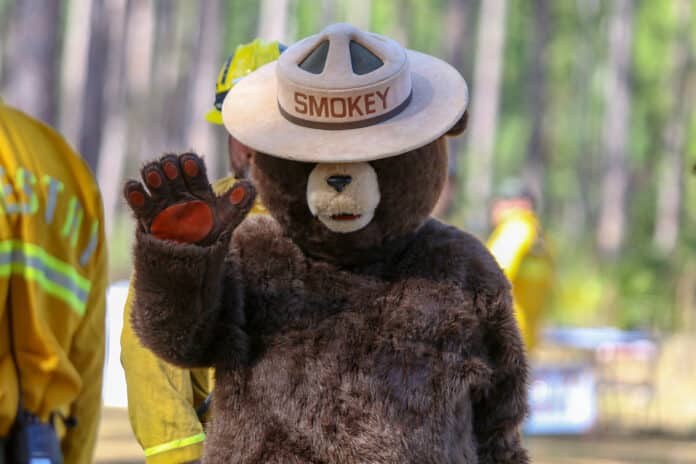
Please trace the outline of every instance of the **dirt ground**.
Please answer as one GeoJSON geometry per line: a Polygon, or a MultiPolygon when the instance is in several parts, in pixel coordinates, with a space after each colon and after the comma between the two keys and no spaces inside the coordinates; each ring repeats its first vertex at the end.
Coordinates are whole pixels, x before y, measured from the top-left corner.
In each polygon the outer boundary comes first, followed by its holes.
{"type": "MultiPolygon", "coordinates": [[[[641,437],[637,438],[615,438],[611,439],[589,438],[527,437],[526,442],[532,456],[532,463],[539,464],[625,464],[631,463],[648,464],[696,464],[696,442],[641,437]]],[[[125,409],[105,409],[98,442],[95,463],[100,464],[134,464],[143,462],[142,452],[132,435],[125,409]]]]}

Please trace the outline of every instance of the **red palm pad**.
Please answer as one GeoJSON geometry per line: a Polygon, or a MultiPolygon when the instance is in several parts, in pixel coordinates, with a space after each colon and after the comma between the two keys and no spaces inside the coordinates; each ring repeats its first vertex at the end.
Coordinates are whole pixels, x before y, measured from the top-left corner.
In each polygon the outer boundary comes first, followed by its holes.
{"type": "Polygon", "coordinates": [[[159,239],[176,241],[183,243],[195,243],[201,241],[209,234],[213,227],[214,223],[213,213],[208,205],[202,201],[197,200],[178,204],[166,208],[155,217],[150,226],[150,233],[159,239]]]}
{"type": "Polygon", "coordinates": [[[225,233],[232,231],[244,218],[253,205],[255,190],[252,184],[245,180],[239,181],[224,194],[218,197],[214,193],[208,181],[203,160],[193,153],[185,153],[177,156],[172,154],[163,156],[160,160],[148,163],[141,170],[142,182],[131,180],[124,185],[124,195],[143,231],[147,232],[159,239],[191,244],[210,245],[225,233]]]}

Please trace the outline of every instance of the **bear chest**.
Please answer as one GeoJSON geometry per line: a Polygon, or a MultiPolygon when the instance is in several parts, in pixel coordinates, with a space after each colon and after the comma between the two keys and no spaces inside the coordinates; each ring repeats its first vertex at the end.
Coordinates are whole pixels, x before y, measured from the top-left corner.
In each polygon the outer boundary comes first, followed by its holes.
{"type": "Polygon", "coordinates": [[[453,283],[406,275],[390,280],[338,270],[327,265],[277,259],[269,260],[247,285],[245,302],[248,330],[254,342],[254,356],[247,378],[256,395],[265,397],[285,414],[297,407],[298,420],[303,414],[302,407],[309,407],[353,415],[375,414],[382,417],[390,411],[411,419],[413,414],[426,416],[461,397],[461,391],[467,391],[468,371],[477,345],[478,323],[469,297],[453,283]],[[379,414],[374,409],[377,404],[382,409],[379,414]]]}

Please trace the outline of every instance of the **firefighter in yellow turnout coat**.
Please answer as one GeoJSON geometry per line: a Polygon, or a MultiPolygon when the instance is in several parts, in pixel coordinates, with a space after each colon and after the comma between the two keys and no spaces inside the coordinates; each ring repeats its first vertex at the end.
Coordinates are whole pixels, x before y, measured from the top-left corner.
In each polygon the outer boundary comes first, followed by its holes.
{"type": "Polygon", "coordinates": [[[102,373],[104,356],[105,293],[107,275],[102,206],[99,191],[86,164],[55,131],[21,112],[4,105],[0,99],[0,440],[6,439],[17,416],[20,397],[24,410],[44,422],[58,415],[76,419],[76,425],[65,429],[60,420],[55,421],[65,463],[91,463],[96,438],[101,404],[102,373]]]}
{"type": "MultiPolygon", "coordinates": [[[[124,326],[121,338],[122,361],[127,381],[129,418],[137,439],[142,447],[148,464],[167,464],[193,462],[200,459],[205,435],[201,415],[208,394],[212,388],[212,372],[207,369],[182,369],[171,365],[159,359],[141,344],[133,331],[130,321],[133,292],[131,287],[124,312],[124,326]]],[[[262,65],[277,59],[284,47],[276,42],[266,43],[258,40],[239,46],[223,65],[217,80],[215,106],[205,117],[210,122],[221,125],[222,121],[220,112],[225,95],[239,79],[262,65]]],[[[246,177],[252,151],[230,137],[229,142],[230,165],[235,176],[220,180],[213,186],[217,194],[226,191],[236,181],[235,177],[246,177]]],[[[257,201],[250,214],[266,214],[265,208],[257,201]]]]}
{"type": "Polygon", "coordinates": [[[515,313],[527,349],[531,351],[538,343],[540,327],[552,288],[554,271],[552,257],[550,250],[534,210],[534,203],[532,197],[517,181],[509,180],[503,184],[492,209],[493,222],[495,227],[488,241],[487,246],[511,282],[515,313]]]}

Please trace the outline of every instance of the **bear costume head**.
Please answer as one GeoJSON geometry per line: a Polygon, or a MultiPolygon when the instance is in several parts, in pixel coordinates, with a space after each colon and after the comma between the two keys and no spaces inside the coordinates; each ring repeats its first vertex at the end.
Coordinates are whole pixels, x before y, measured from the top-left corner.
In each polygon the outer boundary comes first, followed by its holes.
{"type": "Polygon", "coordinates": [[[358,30],[346,24],[337,24],[289,48],[279,60],[247,77],[234,88],[223,107],[223,118],[232,135],[258,151],[254,169],[255,183],[263,202],[284,230],[307,255],[341,265],[350,265],[381,261],[404,246],[431,213],[445,182],[447,166],[446,135],[459,135],[466,127],[467,87],[460,75],[446,63],[429,56],[405,50],[392,40],[358,30]]]}

